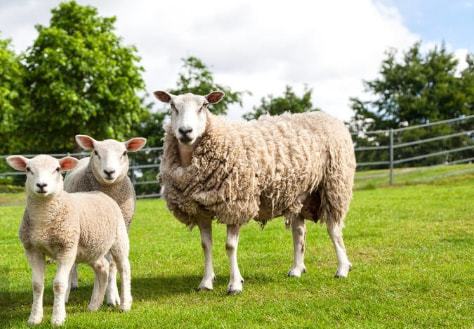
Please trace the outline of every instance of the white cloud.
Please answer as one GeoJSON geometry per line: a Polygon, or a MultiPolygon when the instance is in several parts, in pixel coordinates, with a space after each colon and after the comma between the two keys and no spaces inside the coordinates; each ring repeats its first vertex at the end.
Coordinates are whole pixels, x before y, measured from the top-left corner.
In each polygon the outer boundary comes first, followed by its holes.
{"type": "MultiPolygon", "coordinates": [[[[125,43],[136,45],[142,58],[148,91],[173,87],[181,64],[180,58],[195,54],[211,67],[217,81],[236,89],[250,90],[254,96],[245,98],[244,109],[233,107],[229,115],[234,120],[251,108],[261,97],[271,93],[277,95],[283,91],[286,84],[294,85],[300,91],[305,83],[314,90],[313,97],[315,105],[343,119],[350,118],[349,97],[362,95],[362,79],[375,78],[385,50],[389,47],[405,49],[419,38],[405,27],[397,9],[381,3],[367,0],[303,1],[266,1],[244,0],[232,2],[203,0],[194,2],[178,0],[168,2],[137,0],[79,1],[98,7],[101,15],[116,15],[118,33],[124,37],[125,43]]],[[[16,48],[22,51],[36,36],[34,24],[47,23],[50,8],[56,5],[58,1],[36,1],[13,2],[0,5],[0,30],[8,37],[13,37],[16,48]]]]}

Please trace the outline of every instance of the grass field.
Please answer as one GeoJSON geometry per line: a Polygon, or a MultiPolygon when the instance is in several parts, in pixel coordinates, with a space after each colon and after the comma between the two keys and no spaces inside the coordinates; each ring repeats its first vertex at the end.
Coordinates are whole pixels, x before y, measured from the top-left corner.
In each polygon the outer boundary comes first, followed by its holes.
{"type": "MultiPolygon", "coordinates": [[[[189,231],[172,218],[161,200],[139,201],[137,213],[131,228],[132,289],[134,304],[131,313],[122,313],[105,305],[99,312],[91,313],[86,310],[92,287],[92,271],[84,266],[80,267],[80,289],[72,293],[65,328],[262,328],[266,327],[285,328],[447,328],[474,328],[474,176],[462,176],[457,179],[448,178],[435,184],[359,190],[355,194],[345,230],[345,241],[353,267],[348,279],[335,279],[336,257],[324,227],[308,223],[306,263],[308,271],[301,279],[288,278],[286,274],[292,262],[291,234],[280,219],[270,222],[263,231],[255,222],[245,226],[242,231],[239,253],[241,271],[245,279],[243,295],[227,296],[228,265],[224,247],[225,227],[214,224],[214,251],[217,279],[213,292],[197,292],[193,289],[199,284],[203,268],[203,262],[198,230],[189,231]]],[[[24,328],[30,309],[31,297],[30,272],[17,236],[23,206],[0,206],[0,327],[24,328]]],[[[42,327],[49,327],[52,301],[52,282],[55,266],[48,265],[45,290],[45,315],[42,327]]]]}

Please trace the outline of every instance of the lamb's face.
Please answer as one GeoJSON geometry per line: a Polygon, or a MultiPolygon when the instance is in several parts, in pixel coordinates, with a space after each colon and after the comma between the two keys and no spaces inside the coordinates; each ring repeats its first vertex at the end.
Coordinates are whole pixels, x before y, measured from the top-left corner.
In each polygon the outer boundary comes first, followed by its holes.
{"type": "Polygon", "coordinates": [[[26,172],[27,177],[25,185],[26,189],[28,195],[33,195],[39,197],[46,197],[55,195],[63,191],[63,179],[61,173],[72,169],[77,165],[78,161],[77,159],[70,157],[66,157],[59,160],[47,155],[39,155],[31,159],[28,159],[22,156],[11,156],[7,158],[7,161],[11,167],[17,170],[26,172]]]}
{"type": "Polygon", "coordinates": [[[171,110],[171,125],[173,133],[180,143],[191,146],[205,132],[207,121],[208,109],[208,105],[218,103],[224,95],[224,93],[218,91],[212,92],[206,96],[195,95],[190,93],[176,96],[163,91],[158,91],[154,93],[157,98],[163,102],[170,104],[171,110]]]}
{"type": "Polygon", "coordinates": [[[126,142],[121,142],[111,139],[100,141],[95,141],[92,137],[85,135],[77,135],[76,138],[77,143],[84,149],[92,151],[90,159],[93,173],[96,179],[103,185],[110,185],[120,181],[128,175],[129,165],[128,152],[134,152],[139,150],[146,144],[146,139],[140,137],[131,139],[126,142]]]}

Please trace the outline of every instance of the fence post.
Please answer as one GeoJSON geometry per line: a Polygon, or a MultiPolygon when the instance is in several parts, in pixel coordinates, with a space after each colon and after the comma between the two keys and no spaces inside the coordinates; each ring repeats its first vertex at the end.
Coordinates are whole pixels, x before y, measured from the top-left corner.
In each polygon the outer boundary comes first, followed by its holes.
{"type": "Polygon", "coordinates": [[[392,185],[393,183],[393,174],[394,160],[393,135],[393,129],[390,129],[389,132],[390,141],[389,144],[390,162],[389,167],[390,165],[389,174],[389,184],[392,185]]]}

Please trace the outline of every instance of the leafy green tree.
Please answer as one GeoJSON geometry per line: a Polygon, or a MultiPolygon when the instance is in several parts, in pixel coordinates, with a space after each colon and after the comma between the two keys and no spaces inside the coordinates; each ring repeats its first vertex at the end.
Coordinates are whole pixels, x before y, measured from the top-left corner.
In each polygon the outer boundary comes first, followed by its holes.
{"type": "Polygon", "coordinates": [[[18,57],[13,51],[10,46],[10,40],[0,40],[0,139],[3,143],[0,143],[0,154],[4,154],[16,149],[18,146],[18,134],[15,133],[18,127],[18,118],[21,113],[28,110],[29,105],[29,101],[24,84],[25,71],[18,57]]]}
{"type": "Polygon", "coordinates": [[[27,85],[30,91],[32,110],[25,114],[22,130],[29,140],[27,144],[32,152],[69,151],[76,148],[73,136],[78,133],[90,134],[98,139],[111,138],[123,139],[131,133],[132,126],[140,120],[147,110],[140,95],[144,93],[144,82],[141,76],[142,70],[136,48],[131,46],[124,46],[122,41],[115,33],[115,17],[101,17],[95,8],[88,6],[82,6],[73,1],[62,3],[52,10],[52,15],[49,26],[37,26],[38,36],[33,45],[26,51],[25,60],[28,72],[27,85]]]}
{"type": "Polygon", "coordinates": [[[299,113],[319,110],[318,108],[314,108],[312,102],[312,89],[308,89],[306,85],[302,96],[296,95],[291,86],[287,86],[282,96],[276,97],[270,95],[261,99],[261,104],[254,107],[252,112],[249,112],[243,115],[243,119],[250,120],[256,119],[265,114],[274,115],[284,114],[284,112],[299,113]]]}
{"type": "Polygon", "coordinates": [[[214,114],[226,114],[230,104],[238,104],[242,107],[242,97],[245,92],[239,91],[234,91],[227,87],[217,83],[215,81],[212,73],[202,60],[191,55],[190,57],[183,59],[183,64],[181,72],[179,74],[176,87],[170,91],[173,94],[192,93],[200,95],[205,95],[214,90],[219,90],[225,92],[225,97],[217,104],[213,105],[210,109],[214,114]]]}
{"type": "MultiPolygon", "coordinates": [[[[472,71],[472,56],[468,56],[468,67],[459,75],[457,71],[458,62],[453,53],[449,52],[444,45],[437,46],[425,53],[420,50],[420,43],[416,43],[407,51],[403,55],[401,60],[397,60],[397,50],[390,50],[383,61],[379,73],[379,77],[371,81],[364,81],[365,90],[370,96],[370,100],[366,101],[356,98],[351,98],[351,106],[354,111],[354,115],[350,123],[350,128],[355,134],[356,146],[374,146],[387,145],[389,140],[388,134],[374,134],[366,135],[365,131],[393,129],[473,114],[473,96],[474,81],[472,71]]],[[[405,147],[396,149],[395,160],[463,146],[468,144],[470,139],[466,136],[459,136],[449,139],[405,147]]],[[[423,129],[419,129],[397,132],[394,136],[395,144],[418,140],[452,133],[462,128],[473,129],[471,122],[471,128],[452,125],[441,125],[423,129]]],[[[388,152],[371,150],[357,153],[358,162],[388,160],[388,152]]],[[[454,160],[458,157],[466,156],[466,153],[454,153],[448,156],[443,155],[405,164],[408,165],[426,165],[454,160]]]]}

